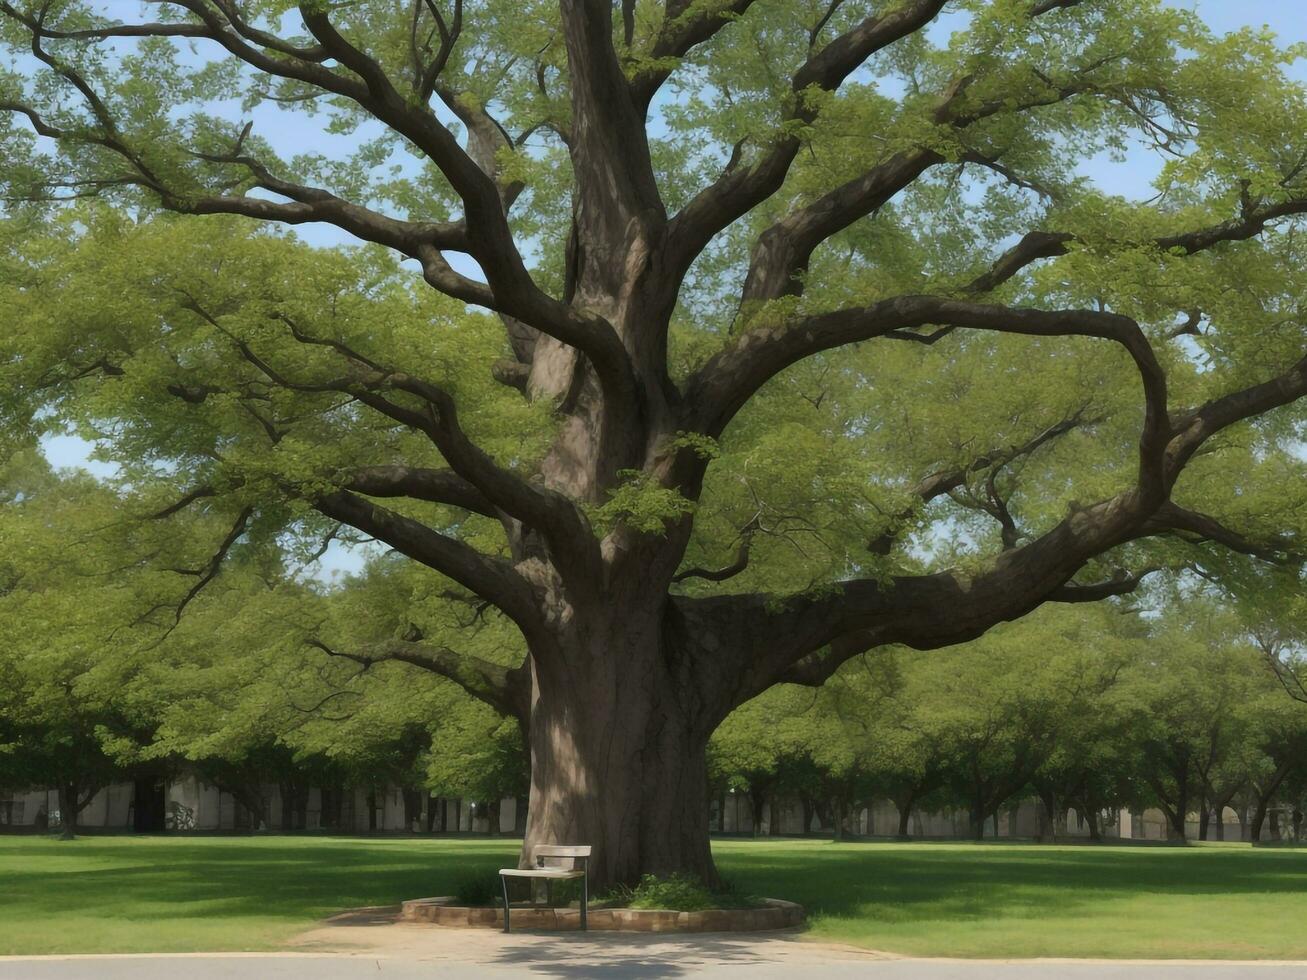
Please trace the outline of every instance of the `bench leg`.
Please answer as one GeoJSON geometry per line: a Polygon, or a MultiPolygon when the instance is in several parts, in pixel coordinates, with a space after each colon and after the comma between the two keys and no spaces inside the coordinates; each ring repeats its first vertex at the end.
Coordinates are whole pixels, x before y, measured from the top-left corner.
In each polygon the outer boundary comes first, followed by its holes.
{"type": "Polygon", "coordinates": [[[582,894],[580,914],[581,931],[588,931],[588,920],[587,916],[588,910],[588,874],[582,877],[582,894]]]}
{"type": "Polygon", "coordinates": [[[504,926],[503,931],[507,933],[511,932],[510,921],[510,906],[507,880],[507,876],[501,874],[501,886],[504,904],[504,926]]]}

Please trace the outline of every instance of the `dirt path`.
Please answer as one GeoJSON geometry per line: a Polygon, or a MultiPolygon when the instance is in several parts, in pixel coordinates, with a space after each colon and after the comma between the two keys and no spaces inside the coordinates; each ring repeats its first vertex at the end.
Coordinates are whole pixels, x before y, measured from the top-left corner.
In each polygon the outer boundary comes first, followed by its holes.
{"type": "Polygon", "coordinates": [[[515,933],[506,935],[496,929],[457,929],[396,921],[394,909],[356,911],[338,916],[297,937],[287,948],[307,952],[332,952],[443,963],[494,966],[558,964],[564,962],[584,963],[593,968],[644,965],[656,972],[659,965],[677,971],[666,975],[686,975],[707,967],[792,964],[799,966],[884,960],[891,957],[862,949],[806,941],[794,930],[764,933],[692,934],[655,934],[607,932],[515,933]]]}

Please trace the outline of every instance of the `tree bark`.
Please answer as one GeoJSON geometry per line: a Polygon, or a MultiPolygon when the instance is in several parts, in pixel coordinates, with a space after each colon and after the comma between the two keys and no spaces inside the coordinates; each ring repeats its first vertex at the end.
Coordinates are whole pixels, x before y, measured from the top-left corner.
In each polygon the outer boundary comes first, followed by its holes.
{"type": "Polygon", "coordinates": [[[1098,843],[1102,843],[1102,837],[1100,823],[1100,816],[1098,810],[1093,807],[1086,807],[1084,812],[1086,821],[1089,828],[1089,839],[1093,842],[1098,843]]]}
{"type": "Polygon", "coordinates": [[[1175,807],[1165,806],[1163,810],[1167,818],[1168,841],[1178,843],[1186,842],[1187,834],[1185,821],[1186,815],[1183,803],[1175,807]]]}
{"type": "Polygon", "coordinates": [[[514,835],[524,835],[528,820],[528,799],[525,795],[519,794],[514,799],[514,835]]]}
{"type": "Polygon", "coordinates": [[[1259,796],[1251,820],[1248,835],[1250,841],[1256,843],[1261,841],[1261,837],[1268,810],[1269,797],[1259,796]]]}
{"type": "Polygon", "coordinates": [[[1295,761],[1292,755],[1280,763],[1267,780],[1260,783],[1253,781],[1251,788],[1256,802],[1250,830],[1249,839],[1253,842],[1259,842],[1270,803],[1281,785],[1290,772],[1295,761]]]}
{"type": "Polygon", "coordinates": [[[1055,815],[1057,810],[1057,801],[1055,793],[1050,789],[1046,789],[1039,792],[1040,804],[1039,839],[1040,843],[1054,843],[1056,839],[1055,815]]]}
{"type": "Polygon", "coordinates": [[[752,835],[755,839],[763,836],[763,818],[766,801],[766,794],[763,789],[751,787],[749,791],[752,821],[752,835]]]}
{"type": "Polygon", "coordinates": [[[592,892],[600,892],[648,874],[688,873],[715,887],[719,882],[709,846],[709,791],[706,751],[709,735],[726,709],[712,708],[707,718],[701,712],[705,691],[685,684],[683,658],[671,639],[626,608],[578,647],[533,658],[534,676],[530,719],[531,793],[522,861],[538,843],[586,844],[594,847],[590,868],[592,892]],[[619,659],[608,654],[613,648],[624,651],[619,659]]]}
{"type": "Polygon", "coordinates": [[[981,842],[984,838],[985,824],[988,815],[987,808],[982,798],[976,797],[970,804],[968,814],[968,828],[971,839],[981,842]]]}
{"type": "Polygon", "coordinates": [[[71,840],[75,839],[78,826],[78,817],[81,809],[78,803],[79,796],[76,784],[66,783],[60,783],[57,789],[57,795],[60,811],[61,827],[60,840],[71,840]]]}
{"type": "Polygon", "coordinates": [[[914,798],[911,793],[899,800],[894,800],[898,814],[898,830],[897,837],[901,840],[907,840],[911,838],[909,827],[912,814],[914,798]]]}

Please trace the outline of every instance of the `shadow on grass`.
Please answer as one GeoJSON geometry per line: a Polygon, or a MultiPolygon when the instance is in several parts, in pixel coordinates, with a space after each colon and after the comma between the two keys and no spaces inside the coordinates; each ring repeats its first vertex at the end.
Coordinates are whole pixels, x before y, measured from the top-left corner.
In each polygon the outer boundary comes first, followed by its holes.
{"type": "Polygon", "coordinates": [[[22,908],[24,916],[55,916],[83,911],[106,917],[256,917],[311,920],[349,908],[397,904],[404,899],[447,892],[462,875],[496,868],[517,856],[513,841],[465,842],[427,841],[379,842],[353,839],[238,839],[194,841],[160,838],[125,840],[27,841],[21,846],[0,838],[0,891],[6,895],[6,904],[22,908]]]}

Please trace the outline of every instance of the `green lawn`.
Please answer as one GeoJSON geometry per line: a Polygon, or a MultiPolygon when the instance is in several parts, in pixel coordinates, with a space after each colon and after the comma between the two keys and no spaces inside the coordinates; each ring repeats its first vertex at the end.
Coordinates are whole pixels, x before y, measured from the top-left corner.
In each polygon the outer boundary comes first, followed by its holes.
{"type": "MultiPolygon", "coordinates": [[[[810,936],[910,954],[968,956],[1071,956],[1307,959],[1307,851],[1208,845],[1180,849],[1139,847],[1047,847],[1019,844],[835,844],[820,841],[721,841],[714,845],[722,872],[746,892],[801,901],[812,913],[810,936]]],[[[512,842],[487,840],[299,838],[86,838],[66,843],[42,838],[0,837],[0,953],[223,950],[272,948],[332,911],[451,891],[454,882],[473,869],[495,867],[515,854],[512,842]]]]}

